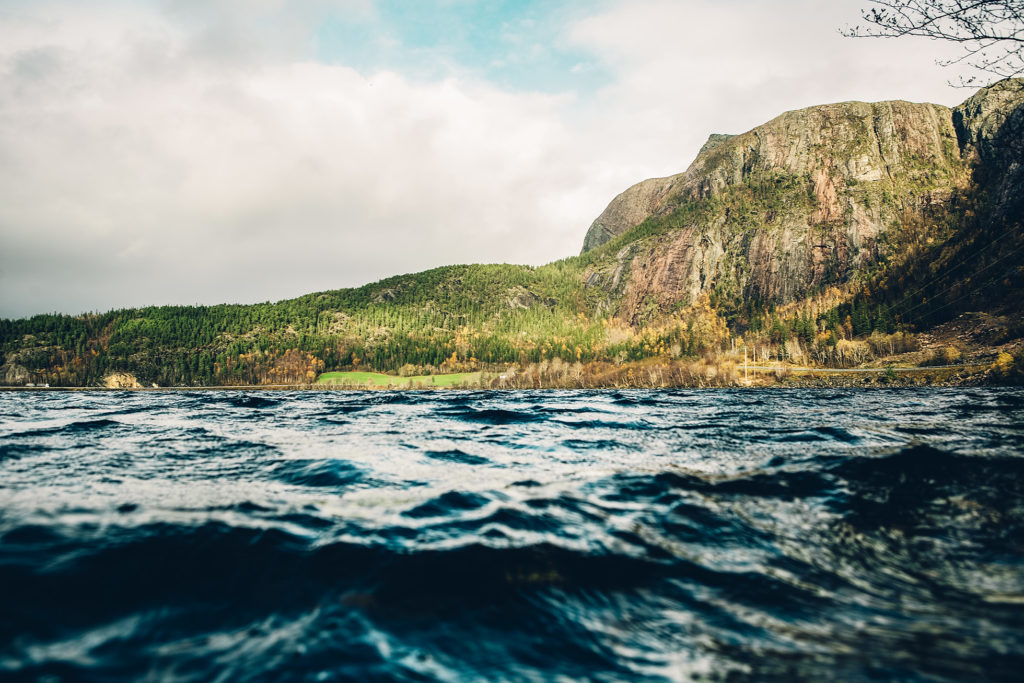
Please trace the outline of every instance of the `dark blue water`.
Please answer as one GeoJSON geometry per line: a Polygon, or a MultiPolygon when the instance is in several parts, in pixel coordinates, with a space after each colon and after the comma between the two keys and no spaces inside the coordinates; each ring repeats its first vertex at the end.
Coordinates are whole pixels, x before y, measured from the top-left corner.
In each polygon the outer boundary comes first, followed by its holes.
{"type": "Polygon", "coordinates": [[[772,680],[1018,680],[1024,670],[1024,392],[1017,390],[797,390],[447,393],[0,393],[0,678],[19,680],[772,680]]]}

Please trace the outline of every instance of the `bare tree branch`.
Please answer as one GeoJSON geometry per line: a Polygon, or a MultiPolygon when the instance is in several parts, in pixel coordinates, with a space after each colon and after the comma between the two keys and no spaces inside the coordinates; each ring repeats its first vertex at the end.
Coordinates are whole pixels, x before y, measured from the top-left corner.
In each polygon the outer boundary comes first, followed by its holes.
{"type": "MultiPolygon", "coordinates": [[[[893,37],[916,36],[956,43],[963,46],[964,52],[959,58],[938,62],[943,66],[966,65],[990,77],[1004,78],[1024,75],[1024,0],[868,0],[872,6],[862,11],[862,24],[842,31],[848,37],[893,37]]],[[[977,86],[978,76],[960,79],[960,85],[977,86]]]]}

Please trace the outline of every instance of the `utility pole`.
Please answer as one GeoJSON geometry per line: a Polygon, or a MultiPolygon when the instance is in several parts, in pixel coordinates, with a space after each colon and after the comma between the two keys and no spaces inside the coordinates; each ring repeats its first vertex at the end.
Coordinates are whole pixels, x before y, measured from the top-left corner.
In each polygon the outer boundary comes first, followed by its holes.
{"type": "Polygon", "coordinates": [[[746,384],[749,384],[748,374],[747,359],[747,349],[744,345],[744,379],[746,384]]]}

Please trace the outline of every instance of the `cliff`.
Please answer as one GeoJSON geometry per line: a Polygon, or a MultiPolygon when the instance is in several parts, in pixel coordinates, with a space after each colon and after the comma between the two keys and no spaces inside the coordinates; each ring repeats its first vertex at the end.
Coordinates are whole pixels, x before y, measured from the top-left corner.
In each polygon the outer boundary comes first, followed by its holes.
{"type": "Polygon", "coordinates": [[[807,297],[825,288],[850,286],[895,256],[911,241],[936,242],[950,238],[965,200],[987,182],[987,191],[1003,216],[1020,210],[1022,178],[1020,121],[1024,113],[1024,81],[1010,79],[979,92],[957,108],[897,101],[876,103],[845,102],[788,112],[740,136],[712,136],[685,173],[638,183],[615,198],[591,226],[584,242],[584,255],[614,241],[614,258],[597,259],[589,283],[621,294],[618,314],[636,324],[645,315],[664,313],[707,293],[733,307],[749,301],[783,304],[807,297]]]}

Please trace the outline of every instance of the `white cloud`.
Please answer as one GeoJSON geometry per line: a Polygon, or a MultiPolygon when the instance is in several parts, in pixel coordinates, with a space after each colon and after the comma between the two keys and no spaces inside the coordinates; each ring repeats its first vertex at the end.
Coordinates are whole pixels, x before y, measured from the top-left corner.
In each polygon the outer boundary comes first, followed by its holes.
{"type": "MultiPolygon", "coordinates": [[[[856,3],[788,3],[626,2],[571,27],[570,39],[603,57],[616,79],[597,94],[552,95],[512,92],[463,77],[423,83],[393,72],[366,73],[312,61],[310,45],[316,19],[329,3],[225,0],[213,3],[118,4],[15,3],[0,19],[0,302],[0,316],[58,309],[70,312],[133,305],[278,299],[448,263],[497,261],[541,263],[577,252],[588,224],[614,194],[644,177],[681,171],[710,132],[740,132],[786,109],[837,99],[898,97],[955,102],[966,94],[948,91],[931,55],[910,43],[871,43],[842,39],[833,29],[856,14],[856,3]]],[[[354,1],[330,10],[372,14],[372,4],[354,1]]]]}

